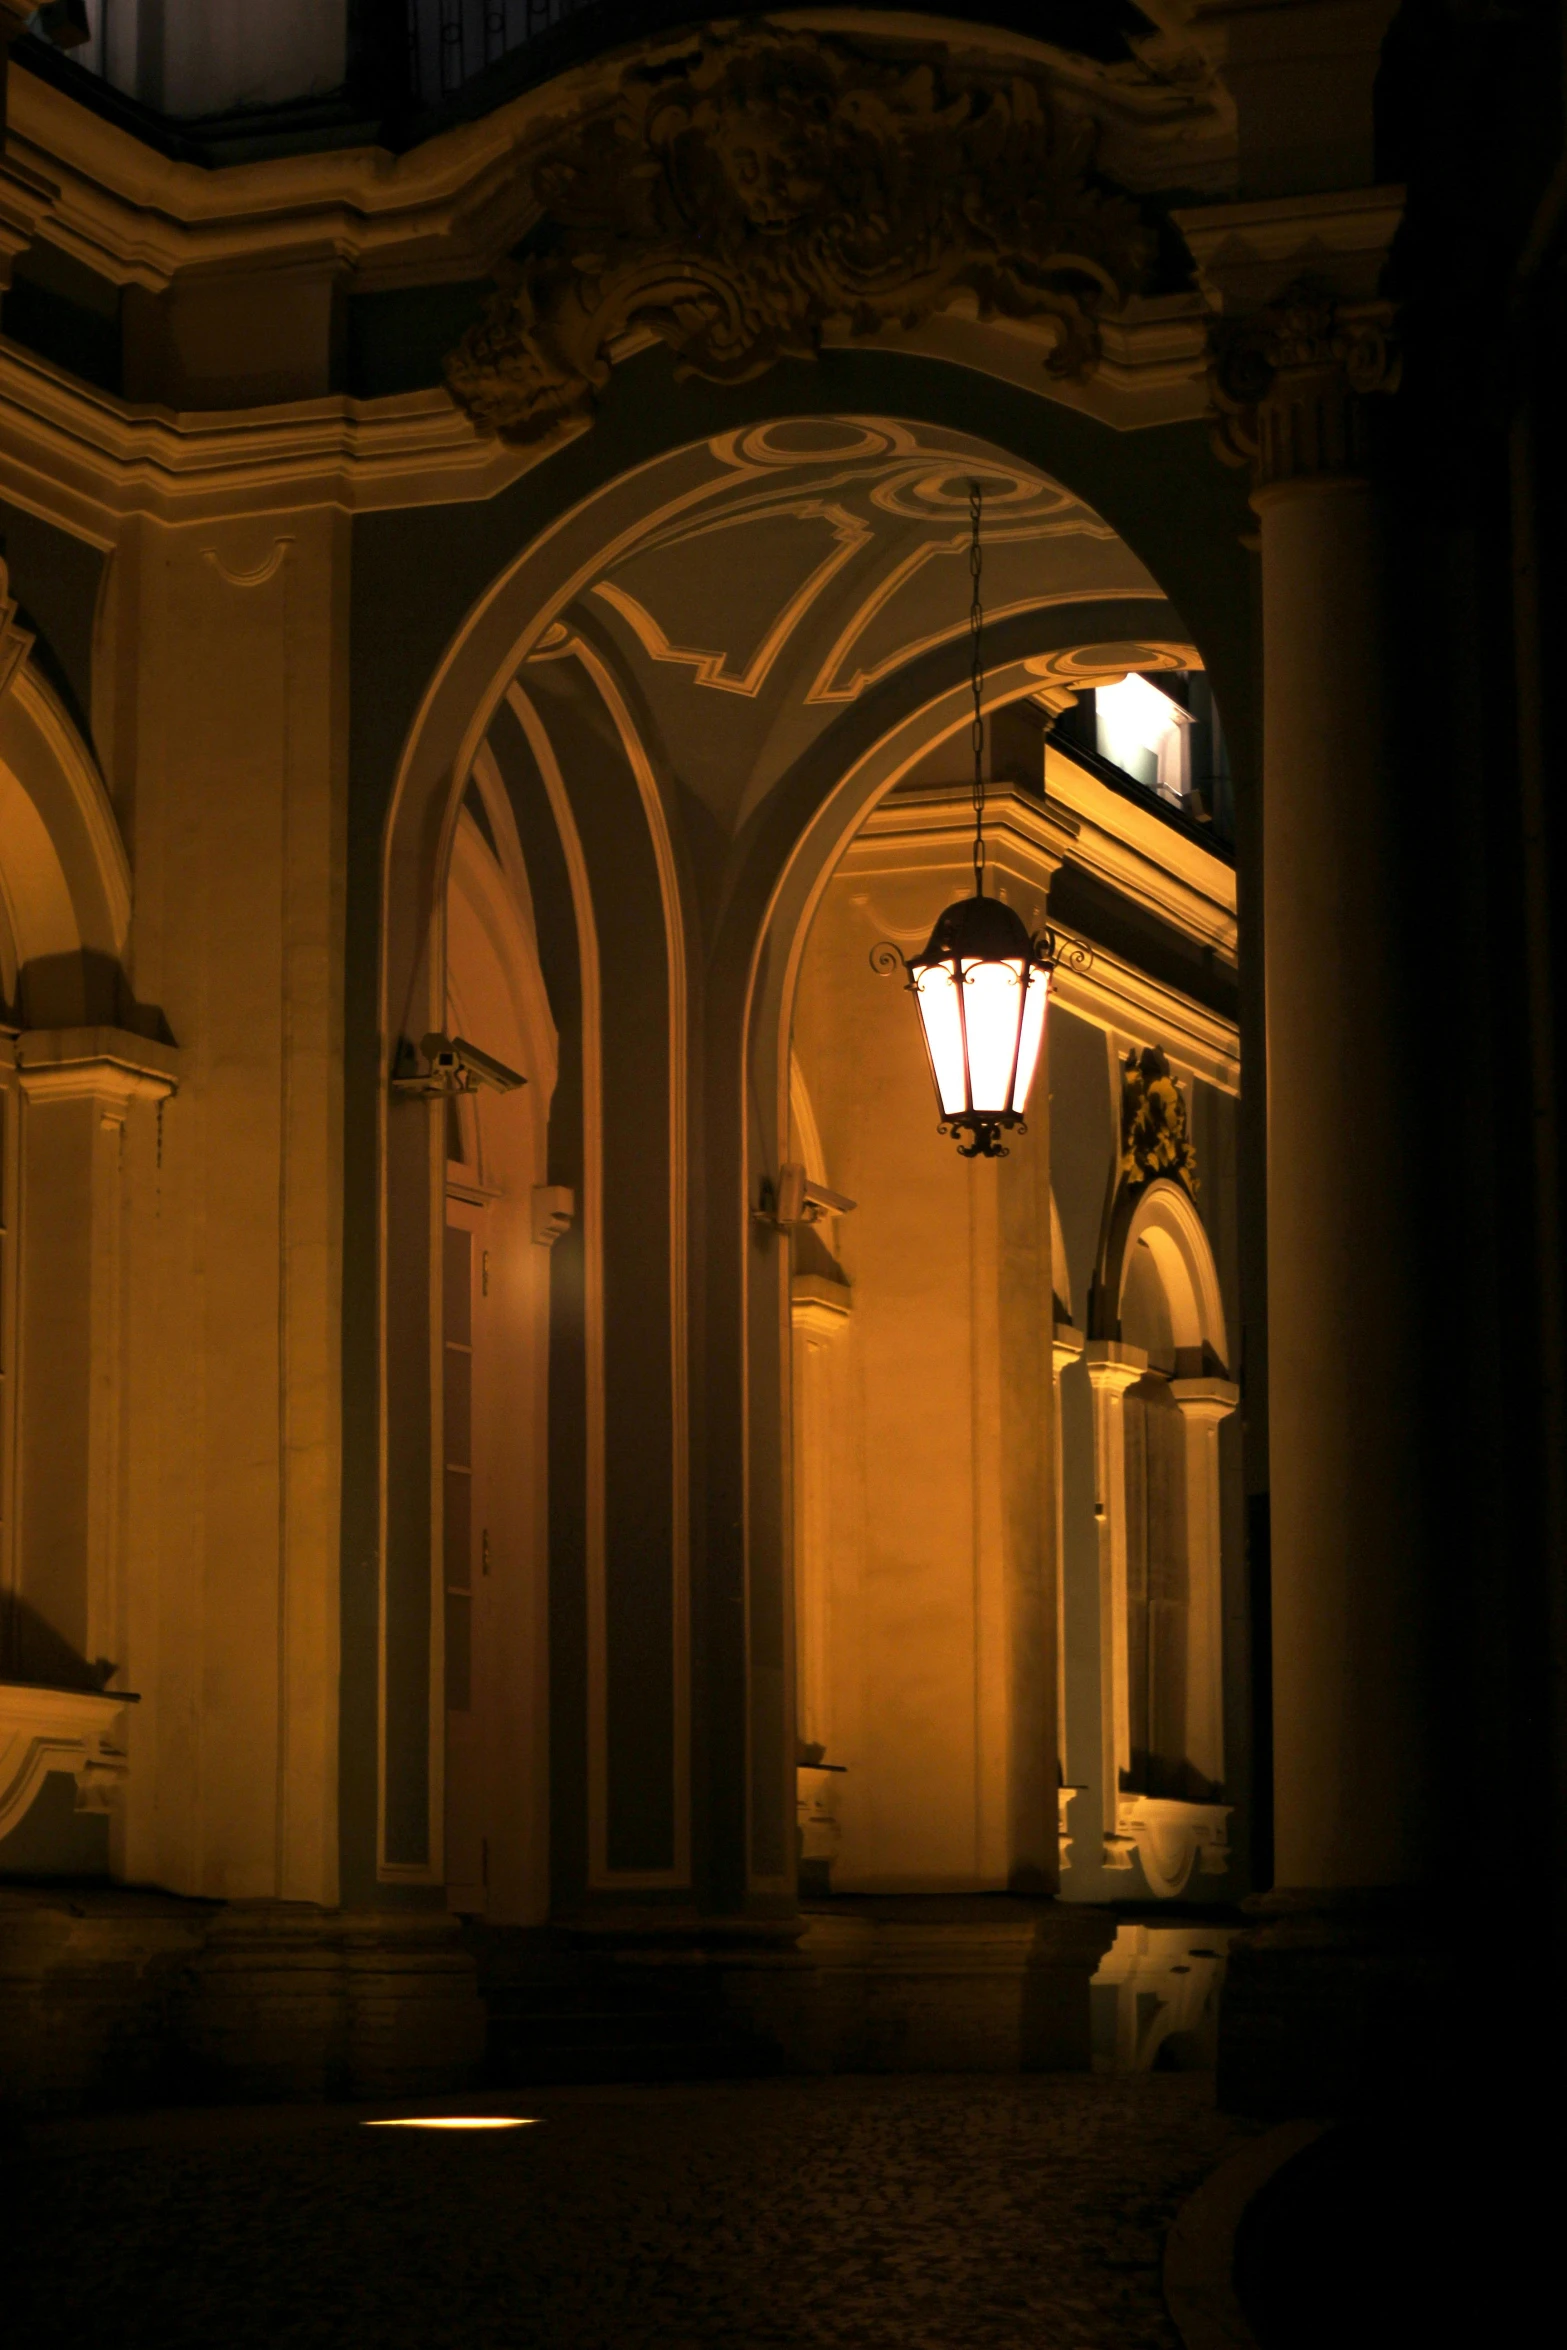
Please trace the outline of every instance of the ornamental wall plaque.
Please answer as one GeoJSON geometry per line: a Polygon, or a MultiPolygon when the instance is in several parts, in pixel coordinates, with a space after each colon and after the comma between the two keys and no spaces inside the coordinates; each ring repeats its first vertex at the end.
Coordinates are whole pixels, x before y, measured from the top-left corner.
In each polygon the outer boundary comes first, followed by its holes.
{"type": "Polygon", "coordinates": [[[613,102],[534,164],[535,248],[508,265],[502,286],[446,365],[453,396],[484,427],[523,443],[590,415],[619,337],[648,330],[672,348],[681,372],[728,384],[752,379],[783,357],[814,358],[827,330],[867,337],[890,325],[908,328],[957,303],[986,315],[1055,320],[1059,334],[1047,364],[1057,375],[1081,376],[1097,357],[1096,315],[1143,282],[1149,244],[1132,201],[1092,181],[1094,123],[1059,104],[1044,77],[933,58],[913,59],[766,25],[707,32],[669,58],[627,67],[613,102]]]}
{"type": "Polygon", "coordinates": [[[1186,1100],[1164,1052],[1156,1046],[1130,1050],[1122,1066],[1122,1130],[1121,1175],[1133,1187],[1159,1176],[1173,1177],[1194,1194],[1198,1186],[1195,1147],[1189,1132],[1186,1100]]]}

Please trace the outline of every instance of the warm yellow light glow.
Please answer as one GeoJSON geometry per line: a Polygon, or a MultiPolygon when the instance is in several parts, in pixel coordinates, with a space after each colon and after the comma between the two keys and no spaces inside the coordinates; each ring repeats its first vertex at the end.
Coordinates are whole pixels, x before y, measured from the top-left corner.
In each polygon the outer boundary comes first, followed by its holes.
{"type": "Polygon", "coordinates": [[[1177,703],[1134,672],[1111,686],[1099,687],[1094,698],[1100,754],[1171,801],[1183,800],[1189,786],[1187,736],[1191,720],[1177,703]]]}
{"type": "Polygon", "coordinates": [[[998,1116],[1010,1108],[1014,1055],[1018,1037],[1023,965],[1021,960],[975,961],[964,965],[964,1006],[973,1110],[998,1116]]]}
{"type": "Polygon", "coordinates": [[[485,2116],[449,2116],[397,2117],[364,2121],[362,2126],[409,2128],[441,2130],[505,2130],[534,2125],[535,2117],[485,2116]]]}
{"type": "Polygon", "coordinates": [[[952,968],[948,963],[936,963],[918,969],[915,979],[917,1002],[932,1063],[942,1110],[946,1116],[960,1115],[966,1108],[963,1038],[952,968]]]}
{"type": "Polygon", "coordinates": [[[1011,1105],[1014,1112],[1021,1115],[1025,1112],[1044,1034],[1049,972],[1035,966],[1029,976],[1011,1105]]]}

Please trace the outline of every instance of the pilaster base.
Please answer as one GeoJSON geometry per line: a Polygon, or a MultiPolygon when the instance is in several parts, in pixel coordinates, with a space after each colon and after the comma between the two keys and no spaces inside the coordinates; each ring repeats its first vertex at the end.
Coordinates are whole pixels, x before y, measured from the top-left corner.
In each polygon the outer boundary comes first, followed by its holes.
{"type": "Polygon", "coordinates": [[[489,1934],[481,1944],[494,2074],[508,2081],[674,2078],[767,2073],[1088,2070],[1092,2060],[1090,1981],[1117,1928],[1113,1913],[1078,1905],[988,1896],[842,1898],[809,1907],[798,1918],[760,1923],[627,1921],[622,1931],[556,1929],[542,1939],[489,1934]]]}
{"type": "Polygon", "coordinates": [[[408,2097],[440,2092],[476,2078],[484,2049],[484,2018],[474,1967],[455,1920],[440,1912],[342,1913],[296,1904],[215,1904],[113,1889],[14,1889],[0,1891],[0,2107],[35,2111],[204,2099],[254,2101],[408,2097]]]}
{"type": "Polygon", "coordinates": [[[1444,1936],[1423,1901],[1399,1890],[1368,1890],[1351,1893],[1277,1890],[1245,1904],[1259,1922],[1231,1942],[1219,2018],[1216,2094],[1221,2108],[1268,2118],[1342,2115],[1419,2102],[1439,2055],[1451,2067],[1460,1963],[1451,1936],[1444,1936]]]}

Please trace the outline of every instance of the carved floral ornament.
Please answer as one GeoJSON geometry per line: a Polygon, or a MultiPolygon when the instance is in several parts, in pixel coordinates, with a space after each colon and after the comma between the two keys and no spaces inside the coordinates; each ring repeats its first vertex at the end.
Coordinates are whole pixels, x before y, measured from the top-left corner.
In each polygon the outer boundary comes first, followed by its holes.
{"type": "Polygon", "coordinates": [[[1156,1046],[1129,1050],[1122,1065],[1122,1142],[1120,1172],[1128,1186],[1136,1186],[1160,1176],[1173,1177],[1194,1195],[1198,1187],[1195,1146],[1190,1135],[1186,1099],[1163,1051],[1156,1046]]]}
{"type": "Polygon", "coordinates": [[[783,357],[815,357],[827,329],[868,337],[890,324],[909,328],[958,303],[987,315],[1054,319],[1060,332],[1047,364],[1057,375],[1082,375],[1097,358],[1096,316],[1142,283],[1149,245],[1133,202],[1091,182],[1095,124],[1060,105],[1042,76],[888,52],[765,25],[705,33],[667,59],[627,67],[613,102],[535,164],[532,177],[541,228],[446,366],[452,394],[480,424],[521,443],[590,416],[618,338],[649,330],[673,349],[681,372],[728,384],[754,378],[783,357]]]}
{"type": "Polygon", "coordinates": [[[1258,488],[1291,479],[1362,474],[1369,460],[1368,394],[1397,390],[1401,360],[1390,338],[1391,306],[1380,302],[1341,305],[1328,281],[1307,274],[1296,279],[1275,301],[1251,315],[1215,321],[1210,331],[1212,358],[1208,381],[1216,415],[1215,446],[1220,457],[1231,464],[1251,464],[1258,488]]]}

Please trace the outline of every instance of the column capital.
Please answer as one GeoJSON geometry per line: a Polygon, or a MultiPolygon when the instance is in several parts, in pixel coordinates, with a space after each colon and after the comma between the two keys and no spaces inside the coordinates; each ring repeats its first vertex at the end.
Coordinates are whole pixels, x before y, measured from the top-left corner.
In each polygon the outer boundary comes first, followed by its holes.
{"type": "Polygon", "coordinates": [[[1366,397],[1396,389],[1399,371],[1391,306],[1379,298],[1379,286],[1406,201],[1403,187],[1386,186],[1183,210],[1174,215],[1191,251],[1209,311],[1209,386],[1215,417],[1215,447],[1223,461],[1251,465],[1258,494],[1285,483],[1363,477],[1368,462],[1366,397]]]}
{"type": "Polygon", "coordinates": [[[1241,318],[1218,318],[1210,327],[1209,389],[1214,411],[1214,446],[1222,461],[1252,466],[1254,505],[1272,491],[1308,482],[1364,479],[1370,462],[1368,396],[1397,389],[1401,362],[1392,338],[1392,306],[1380,301],[1342,303],[1327,278],[1305,271],[1262,308],[1241,318]]]}
{"type": "Polygon", "coordinates": [[[1186,1420],[1193,1423],[1217,1425],[1238,1407],[1241,1392],[1235,1383],[1215,1378],[1173,1379],[1169,1384],[1169,1393],[1186,1420]]]}
{"type": "Polygon", "coordinates": [[[173,1047],[114,1028],[94,1028],[24,1031],[16,1040],[16,1060],[20,1085],[30,1101],[48,1101],[97,1098],[123,1115],[131,1100],[140,1097],[162,1100],[178,1091],[179,1054],[173,1047]]]}
{"type": "Polygon", "coordinates": [[[1114,1394],[1122,1392],[1145,1376],[1148,1369],[1148,1358],[1145,1350],[1118,1342],[1088,1341],[1084,1346],[1081,1358],[1091,1383],[1096,1390],[1114,1394]]]}
{"type": "Polygon", "coordinates": [[[835,1340],[847,1329],[852,1313],[852,1293],[848,1284],[816,1275],[795,1275],[791,1282],[791,1320],[794,1330],[811,1343],[819,1345],[835,1340]]]}
{"type": "Polygon", "coordinates": [[[1058,1322],[1054,1326],[1052,1345],[1052,1370],[1056,1379],[1084,1354],[1085,1336],[1071,1324],[1058,1322]]]}

